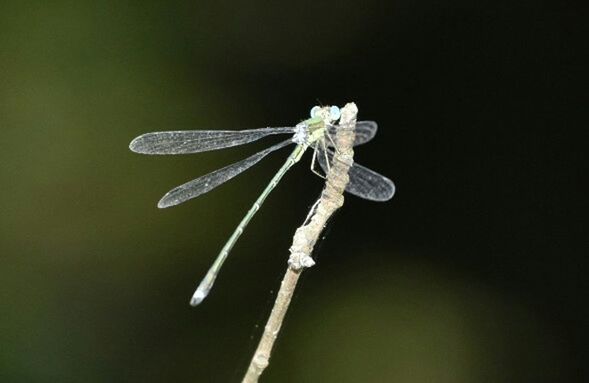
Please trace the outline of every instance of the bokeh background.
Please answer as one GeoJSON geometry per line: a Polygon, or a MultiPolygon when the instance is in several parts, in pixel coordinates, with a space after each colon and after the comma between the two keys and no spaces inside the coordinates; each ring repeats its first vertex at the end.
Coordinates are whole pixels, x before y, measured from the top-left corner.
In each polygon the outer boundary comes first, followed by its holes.
{"type": "Polygon", "coordinates": [[[377,204],[350,197],[331,223],[317,252],[317,266],[304,274],[263,382],[587,382],[585,347],[588,341],[585,281],[587,277],[587,190],[580,185],[587,174],[581,81],[584,19],[572,2],[381,1],[321,1],[274,2],[246,1],[2,1],[0,8],[0,284],[0,382],[239,382],[258,340],[283,273],[292,235],[322,189],[322,180],[308,172],[309,157],[285,177],[235,247],[210,297],[198,309],[187,306],[192,291],[237,223],[288,153],[281,151],[225,186],[179,207],[158,211],[156,201],[172,187],[240,159],[274,142],[273,138],[245,147],[190,156],[152,157],[130,153],[127,146],[132,138],[147,131],[190,129],[237,129],[294,124],[305,118],[313,105],[357,102],[361,119],[376,119],[380,127],[376,140],[356,150],[357,161],[394,179],[398,193],[389,203],[377,204]]]}

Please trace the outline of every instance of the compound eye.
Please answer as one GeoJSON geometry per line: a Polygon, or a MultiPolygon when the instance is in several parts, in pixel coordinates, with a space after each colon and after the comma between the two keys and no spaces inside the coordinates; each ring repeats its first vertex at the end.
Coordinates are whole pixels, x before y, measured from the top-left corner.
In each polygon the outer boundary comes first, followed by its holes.
{"type": "Polygon", "coordinates": [[[310,114],[311,118],[315,118],[320,110],[321,110],[321,107],[319,106],[315,106],[311,109],[310,114]]]}
{"type": "Polygon", "coordinates": [[[337,121],[340,117],[341,115],[340,108],[336,106],[331,106],[330,109],[330,119],[333,121],[337,121]]]}

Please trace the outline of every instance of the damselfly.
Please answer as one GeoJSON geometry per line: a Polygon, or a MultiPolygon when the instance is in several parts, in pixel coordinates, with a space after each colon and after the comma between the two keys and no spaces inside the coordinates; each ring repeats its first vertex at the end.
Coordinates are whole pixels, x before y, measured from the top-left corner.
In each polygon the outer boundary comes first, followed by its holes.
{"type": "MultiPolygon", "coordinates": [[[[158,204],[158,208],[165,208],[179,204],[205,193],[224,183],[256,164],[270,153],[291,144],[297,145],[284,164],[274,176],[242,220],[221,250],[211,267],[197,288],[190,302],[192,306],[198,305],[208,294],[224,262],[237,240],[269,194],[276,186],[287,171],[300,160],[307,149],[313,149],[311,170],[320,175],[314,168],[318,161],[324,172],[328,171],[336,148],[332,137],[338,129],[350,128],[337,124],[341,113],[338,107],[315,107],[311,110],[311,117],[293,127],[278,127],[236,131],[216,130],[174,131],[148,133],[135,138],[130,144],[130,148],[133,152],[155,155],[182,154],[196,153],[232,147],[252,142],[271,135],[292,134],[290,138],[255,154],[245,159],[188,182],[173,189],[163,196],[158,204]]],[[[347,192],[365,199],[375,201],[385,201],[391,199],[396,189],[391,180],[354,162],[349,171],[349,182],[346,188],[347,192]]],[[[363,144],[371,140],[376,134],[377,125],[374,121],[358,121],[355,126],[355,135],[354,146],[363,144]]]]}

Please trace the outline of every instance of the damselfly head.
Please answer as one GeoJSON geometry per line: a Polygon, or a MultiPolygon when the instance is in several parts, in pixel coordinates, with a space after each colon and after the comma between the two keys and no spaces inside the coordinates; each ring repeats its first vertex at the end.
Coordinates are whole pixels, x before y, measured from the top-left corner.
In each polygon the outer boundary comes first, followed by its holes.
{"type": "Polygon", "coordinates": [[[339,120],[341,115],[340,108],[336,106],[327,107],[315,106],[311,109],[310,114],[311,118],[320,117],[325,120],[328,120],[329,124],[339,120]]]}

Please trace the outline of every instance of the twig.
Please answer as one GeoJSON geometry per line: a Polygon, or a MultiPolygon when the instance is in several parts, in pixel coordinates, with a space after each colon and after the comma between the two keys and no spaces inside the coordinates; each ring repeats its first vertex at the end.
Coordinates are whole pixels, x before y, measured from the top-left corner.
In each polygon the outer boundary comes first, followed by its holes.
{"type": "Polygon", "coordinates": [[[343,205],[344,200],[343,193],[349,180],[348,172],[353,160],[353,145],[355,137],[354,128],[356,123],[357,109],[355,103],[349,103],[341,110],[340,127],[345,125],[346,129],[338,129],[334,138],[337,149],[333,163],[328,172],[326,179],[326,185],[317,203],[313,205],[309,214],[310,219],[305,220],[304,224],[296,230],[290,252],[287,270],[283,279],[272,310],[257,348],[242,383],[255,383],[268,365],[272,349],[287,311],[299,277],[304,268],[313,266],[314,262],[311,256],[314,246],[321,234],[327,221],[336,210],[343,205]]]}

